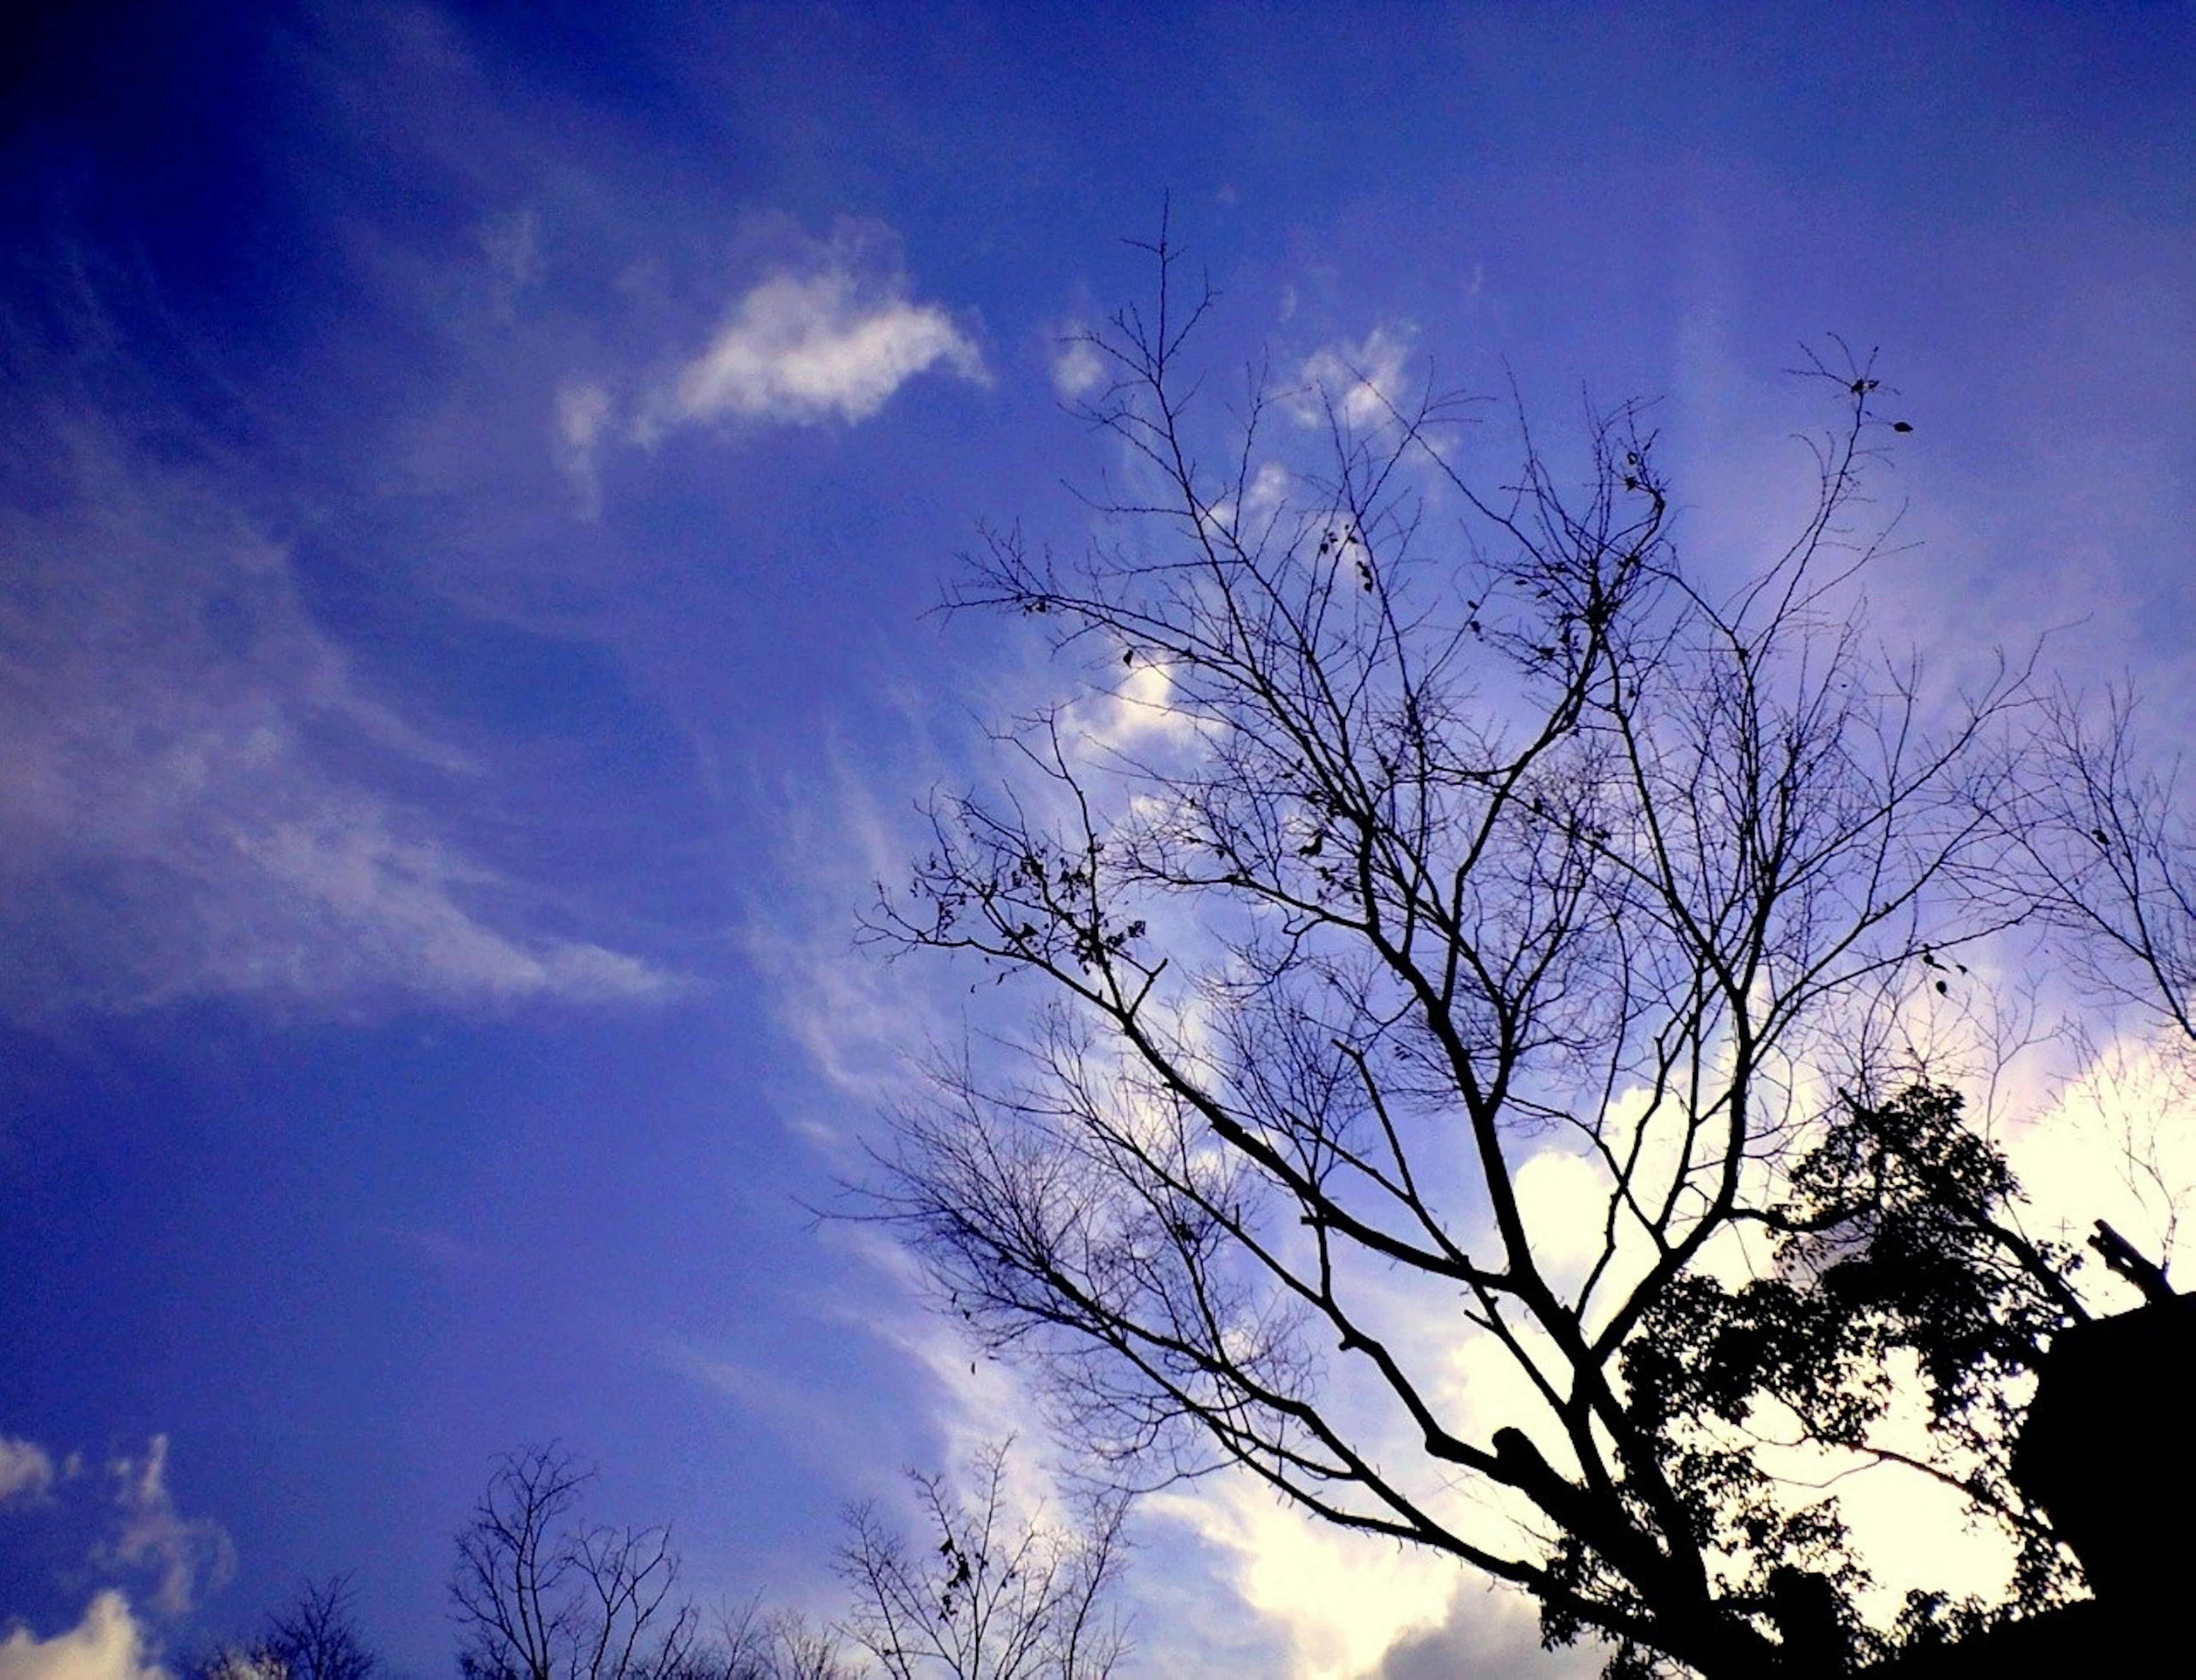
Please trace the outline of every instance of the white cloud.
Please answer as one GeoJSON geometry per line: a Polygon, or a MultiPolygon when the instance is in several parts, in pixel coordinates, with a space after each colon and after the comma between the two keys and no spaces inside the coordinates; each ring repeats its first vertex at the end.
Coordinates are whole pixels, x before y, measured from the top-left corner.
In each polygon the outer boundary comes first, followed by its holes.
{"type": "Polygon", "coordinates": [[[25,1440],[0,1436],[0,1506],[13,1501],[32,1504],[46,1498],[56,1478],[56,1468],[50,1456],[38,1444],[25,1440]]]}
{"type": "Polygon", "coordinates": [[[580,381],[561,388],[558,394],[558,417],[560,435],[567,447],[578,453],[590,450],[610,419],[612,406],[609,393],[599,384],[580,381]]]}
{"type": "MultiPolygon", "coordinates": [[[[774,903],[760,906],[743,937],[744,953],[767,979],[783,1029],[800,1044],[814,1070],[836,1099],[852,1099],[864,1112],[881,1108],[908,1085],[911,1057],[935,1039],[944,1019],[929,989],[909,984],[880,961],[852,949],[850,918],[876,882],[899,877],[907,861],[899,833],[841,765],[833,764],[836,797],[794,807],[780,816],[789,857],[802,857],[811,873],[774,903]],[[823,822],[827,811],[838,818],[835,826],[823,822]]],[[[832,1117],[808,1129],[811,1142],[827,1147],[845,1142],[843,1102],[834,1102],[832,1117]]]]}
{"type": "Polygon", "coordinates": [[[85,406],[55,401],[42,414],[45,494],[0,511],[0,1012],[38,1020],[85,1007],[125,1011],[183,997],[231,996],[339,1012],[384,995],[470,1004],[545,996],[590,1002],[661,995],[673,983],[638,960],[584,942],[536,937],[488,919],[482,901],[508,885],[466,855],[396,788],[462,782],[472,765],[368,696],[343,649],[314,622],[282,546],[269,538],[220,463],[154,460],[85,406]]]}
{"type": "Polygon", "coordinates": [[[596,382],[574,381],[558,389],[557,417],[560,465],[577,494],[583,517],[592,519],[599,514],[601,497],[596,460],[596,447],[613,419],[615,403],[607,390],[596,382]]]}
{"type": "Polygon", "coordinates": [[[1176,685],[1164,667],[1147,659],[1125,666],[1112,687],[1080,696],[1067,712],[1067,723],[1100,759],[1107,754],[1164,747],[1186,751],[1193,749],[1199,733],[1196,718],[1178,703],[1176,685]]]}
{"type": "Polygon", "coordinates": [[[234,1571],[234,1550],[228,1533],[214,1521],[183,1515],[167,1483],[169,1438],[156,1434],[141,1454],[117,1454],[90,1474],[78,1453],[59,1458],[37,1441],[0,1437],[0,1504],[10,1519],[43,1530],[68,1562],[66,1573],[103,1585],[77,1628],[43,1641],[20,1626],[0,1646],[0,1680],[83,1680],[158,1674],[147,1660],[143,1619],[123,1589],[135,1592],[156,1617],[172,1619],[191,1612],[202,1590],[221,1585],[234,1571]]]}
{"type": "Polygon", "coordinates": [[[1604,1172],[1582,1155],[1562,1147],[1549,1147],[1529,1158],[1515,1174],[1514,1188],[1536,1261],[1552,1276],[1573,1284],[1601,1250],[1611,1185],[1604,1172]]]}
{"type": "Polygon", "coordinates": [[[1071,401],[1086,395],[1100,384],[1105,374],[1105,361],[1087,338],[1078,332],[1062,339],[1052,361],[1052,373],[1055,390],[1062,400],[1071,401]]]}
{"type": "Polygon", "coordinates": [[[645,407],[634,435],[644,442],[672,425],[727,419],[806,424],[835,417],[852,423],[871,417],[908,379],[940,366],[964,378],[981,383],[986,377],[979,351],[939,306],[908,301],[897,286],[867,283],[849,268],[835,263],[812,273],[783,273],[764,280],[741,297],[710,344],[645,407]]]}
{"type": "Polygon", "coordinates": [[[178,1512],[165,1482],[168,1438],[161,1435],[153,1436],[142,1459],[118,1456],[107,1467],[121,1518],[117,1533],[95,1553],[95,1562],[155,1573],[159,1582],[153,1598],[153,1606],[165,1615],[181,1615],[192,1608],[199,1585],[219,1585],[234,1571],[234,1549],[225,1531],[209,1519],[186,1519],[178,1512]]]}
{"type": "Polygon", "coordinates": [[[1377,326],[1360,344],[1325,346],[1307,359],[1301,372],[1305,389],[1293,404],[1293,412],[1304,424],[1321,424],[1329,408],[1353,427],[1375,426],[1390,419],[1397,409],[1408,413],[1410,385],[1406,367],[1410,337],[1408,328],[1377,326]]]}
{"type": "Polygon", "coordinates": [[[1209,1556],[1184,1557],[1162,1532],[1149,1544],[1167,1550],[1178,1571],[1201,1576],[1216,1568],[1278,1648],[1266,1652],[1257,1666],[1300,1680],[1342,1680],[1344,1676],[1376,1676],[1390,1680],[1460,1672],[1496,1680],[1519,1676],[1557,1680],[1599,1673],[1608,1653],[1592,1638],[1567,1651],[1547,1653],[1540,1648],[1537,1608],[1530,1600],[1445,1556],[1349,1533],[1280,1502],[1246,1478],[1219,1477],[1155,1496],[1145,1506],[1163,1528],[1188,1529],[1209,1556]]]}
{"type": "Polygon", "coordinates": [[[315,953],[323,967],[316,975],[298,972],[280,944],[249,937],[228,972],[242,990],[371,987],[405,960],[420,961],[444,990],[459,996],[494,1001],[545,994],[582,1002],[607,1002],[660,996],[673,983],[638,960],[596,945],[569,942],[529,946],[483,925],[460,907],[456,892],[464,883],[491,879],[431,843],[401,840],[388,831],[384,812],[338,811],[274,825],[270,831],[237,837],[238,849],[260,864],[267,879],[321,912],[328,927],[350,930],[354,937],[344,951],[315,953]],[[253,950],[263,955],[255,970],[253,950]]]}
{"type": "Polygon", "coordinates": [[[164,1680],[165,1671],[150,1659],[145,1632],[137,1623],[123,1593],[108,1590],[94,1597],[78,1626],[45,1640],[37,1639],[27,1628],[18,1626],[0,1643],[0,1680],[164,1680]]]}
{"type": "Polygon", "coordinates": [[[1277,461],[1264,461],[1257,468],[1246,493],[1240,517],[1246,520],[1263,520],[1271,517],[1285,505],[1295,482],[1290,470],[1277,461]]]}
{"type": "Polygon", "coordinates": [[[1457,1585],[1442,1622],[1408,1631],[1387,1650],[1372,1674],[1376,1680],[1445,1680],[1463,1674],[1483,1680],[1584,1680],[1601,1673],[1609,1657],[1608,1648],[1589,1635],[1569,1647],[1550,1651],[1541,1648],[1538,1607],[1523,1594],[1468,1575],[1457,1585]]]}
{"type": "Polygon", "coordinates": [[[1186,1523],[1221,1554],[1236,1594],[1263,1620],[1285,1635],[1290,1673],[1302,1680],[1337,1680],[1368,1671],[1402,1632],[1437,1623],[1453,1589],[1458,1566],[1430,1551],[1372,1542],[1280,1504],[1246,1477],[1229,1477],[1206,1483],[1190,1492],[1153,1496],[1153,1514],[1186,1523]]]}

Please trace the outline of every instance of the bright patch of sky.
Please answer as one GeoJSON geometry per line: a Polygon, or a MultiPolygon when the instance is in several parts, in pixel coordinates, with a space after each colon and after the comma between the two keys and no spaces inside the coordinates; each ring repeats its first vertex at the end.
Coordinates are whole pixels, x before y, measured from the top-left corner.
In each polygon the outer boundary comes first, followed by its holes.
{"type": "MultiPolygon", "coordinates": [[[[2133,678],[2162,741],[2187,735],[2196,508],[2196,21],[2173,5],[1245,9],[634,7],[149,3],[10,22],[0,125],[0,1680],[120,1680],[258,1619],[303,1580],[352,1573],[360,1622],[405,1670],[442,1670],[451,1537],[500,1450],[555,1436],[601,1469],[599,1515],[674,1524],[696,1588],[833,1611],[837,1512],[1007,1429],[1044,1440],[1014,1373],[972,1358],[870,1231],[812,1223],[922,1042],[958,1035],[972,977],[879,966],[852,934],[870,882],[901,873],[928,789],[984,776],[983,725],[1073,681],[1020,626],[930,615],[981,520],[1072,553],[1104,528],[1075,494],[1125,471],[1072,408],[1109,376],[1078,332],[1141,296],[1159,211],[1219,297],[1198,342],[1207,439],[1222,450],[1247,361],[1361,423],[1426,389],[1522,396],[1558,460],[1581,405],[1654,397],[1686,535],[1709,567],[1742,564],[1811,488],[1790,366],[1826,329],[1872,347],[1915,430],[1879,482],[1907,547],[1870,580],[1873,621],[1951,667],[2034,640],[2077,685],[2133,678]]],[[[1528,1609],[1448,1570],[1316,1530],[1219,1483],[1153,1507],[1130,1578],[1141,1672],[1586,1673],[1591,1653],[1540,1653],[1528,1609]]],[[[2177,1140],[2141,1131],[2126,1192],[2047,1123],[2019,1141],[2031,1177],[2156,1236],[2192,1181],[2177,1140]]],[[[1145,666],[1081,706],[1091,730],[1150,751],[1171,736],[1164,673],[1145,666]]],[[[2118,1086],[2067,1093],[2067,1118],[2129,1140],[2161,1085],[2133,1040],[2118,1086]]],[[[1525,1169],[1529,1216],[1561,1251],[1584,1163],[1552,1152],[1525,1169]]],[[[1297,495],[1280,451],[1216,517],[1260,517],[1297,495]]],[[[1460,466],[1500,471],[1500,404],[1456,436],[1460,466]]],[[[1500,1392],[1461,1350],[1458,1392],[1500,1392]]]]}

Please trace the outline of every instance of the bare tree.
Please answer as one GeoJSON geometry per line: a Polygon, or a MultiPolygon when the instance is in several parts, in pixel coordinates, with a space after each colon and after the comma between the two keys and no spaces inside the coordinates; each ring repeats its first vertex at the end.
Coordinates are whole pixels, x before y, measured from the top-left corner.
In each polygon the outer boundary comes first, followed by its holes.
{"type": "Polygon", "coordinates": [[[1834,416],[1810,441],[1817,494],[1789,542],[1744,581],[1714,588],[1679,564],[1673,491],[1644,409],[1593,413],[1575,465],[1544,453],[1521,419],[1515,470],[1490,482],[1453,401],[1382,389],[1360,373],[1276,399],[1253,377],[1221,468],[1208,469],[1182,347],[1211,298],[1183,293],[1163,237],[1155,299],[1088,339],[1115,378],[1085,410],[1127,463],[1101,504],[1114,537],[1066,560],[991,532],[955,603],[1031,615],[1086,678],[1084,691],[1002,737],[1011,768],[997,794],[936,797],[932,846],[868,924],[891,950],[946,951],[1035,990],[1019,1030],[991,1019],[896,1118],[871,1193],[980,1335],[1032,1360],[1062,1423],[1124,1478],[1234,1464],[1328,1521],[1445,1553],[1535,1595],[1551,1639],[1601,1634],[1624,1673],[1671,1659],[1709,1675],[1843,1671],[1896,1636],[1861,1625],[1852,1600],[1866,1575],[1832,1495],[1776,1482],[1756,1451],[1765,1430],[1820,1447],[1832,1469],[1891,1464],[1953,1487],[2024,1551],[2017,1602],[2049,1603],[2071,1579],[2042,1521],[2001,1474],[2002,1410],[1913,1451],[1881,1432],[1893,1361],[1918,1341],[1940,1424],[2019,1376],[2053,1325],[2081,1313],[2063,1252],[2020,1237],[2010,1175],[1903,1053],[1913,1014],[1965,984],[1954,954],[2029,910],[1956,890],[2000,861],[2003,765],[1977,750],[2027,694],[2018,670],[1964,695],[1933,692],[1858,628],[1858,574],[1880,546],[1863,492],[1896,424],[1869,361],[1835,345],[1800,371],[1834,416]],[[1965,1269],[1958,1338],[1938,1347],[1927,1279],[1965,1269]],[[1460,1349],[1509,1373],[1502,1399],[1469,1405],[1454,1373],[1460,1349]],[[1520,1175],[1536,1156],[1564,1166],[1569,1205],[1535,1205],[1520,1175]],[[1835,1276],[1874,1330],[1841,1342],[1825,1291],[1835,1276]],[[1714,1280],[1773,1266],[1790,1296],[1748,1299],[1714,1280]],[[1682,1347],[1712,1382],[1637,1361],[1682,1347]],[[1789,1369],[1757,1350],[1796,1335],[1812,1349],[1789,1369]],[[2003,1307],[2008,1336],[1968,1332],[2003,1307]]]}
{"type": "Polygon", "coordinates": [[[852,1680],[858,1671],[848,1660],[840,1637],[831,1627],[816,1625],[795,1610],[766,1611],[758,1598],[723,1616],[719,1636],[686,1671],[681,1680],[852,1680]]]}
{"type": "Polygon", "coordinates": [[[666,1527],[622,1529],[583,1524],[578,1517],[579,1498],[593,1473],[581,1469],[570,1454],[554,1444],[522,1449],[502,1458],[458,1539],[459,1558],[450,1587],[462,1634],[461,1669],[470,1680],[677,1680],[706,1662],[697,1640],[699,1616],[691,1603],[673,1596],[679,1565],[666,1527]]]}
{"type": "Polygon", "coordinates": [[[226,1645],[191,1664],[188,1671],[199,1680],[370,1680],[383,1669],[379,1657],[363,1640],[352,1617],[352,1579],[345,1574],[303,1585],[295,1598],[268,1617],[264,1633],[250,1643],[226,1645]]]}
{"type": "Polygon", "coordinates": [[[916,1680],[933,1673],[970,1680],[1099,1680],[1115,1672],[1127,1650],[1124,1630],[1105,1601],[1123,1563],[1124,1499],[1105,1496],[1088,1501],[1072,1526],[1013,1522],[1008,1509],[1008,1444],[980,1451],[972,1466],[973,1497],[964,1501],[938,1475],[911,1474],[927,1525],[935,1528],[938,1542],[911,1544],[867,1503],[850,1510],[839,1568],[857,1595],[849,1631],[894,1680],[916,1680]]]}
{"type": "MultiPolygon", "coordinates": [[[[2133,696],[2112,691],[2092,707],[2063,688],[2044,698],[2036,751],[2008,753],[2008,795],[1997,809],[2014,857],[2008,897],[2039,909],[2049,951],[2078,991],[2072,1036],[2092,1077],[2106,1082],[2127,1071],[2124,1045],[2099,1043],[2095,1026],[2128,1019],[2144,1025],[2152,1115],[2126,1114],[2119,1133],[2124,1180],[2155,1217],[2165,1260],[2172,1257],[2180,1209],[2196,1186],[2160,1134],[2196,1091],[2196,834],[2181,810],[2177,757],[2160,761],[2138,731],[2133,696]]],[[[2122,1253],[2101,1240],[2093,1243],[2117,1270],[2128,1271],[2122,1253]]]]}
{"type": "Polygon", "coordinates": [[[2000,816],[2030,871],[2014,888],[2064,930],[2082,936],[2066,944],[2091,992],[2157,1015],[2179,1037],[2196,1042],[2196,841],[2179,812],[2173,771],[2161,774],[2149,765],[2134,725],[2134,704],[2124,693],[2106,696],[2101,717],[2063,690],[2045,699],[2040,752],[2016,762],[2000,816]]]}
{"type": "MultiPolygon", "coordinates": [[[[762,1661],[752,1671],[752,1680],[853,1680],[860,1671],[848,1659],[839,1635],[830,1627],[811,1624],[796,1614],[783,1613],[772,1619],[770,1644],[762,1661]]],[[[735,1670],[733,1680],[751,1680],[748,1671],[735,1670]]]]}
{"type": "Polygon", "coordinates": [[[371,1680],[382,1666],[378,1655],[367,1647],[358,1632],[351,1615],[352,1581],[347,1575],[306,1584],[289,1606],[270,1615],[266,1645],[282,1664],[286,1680],[371,1680]]]}

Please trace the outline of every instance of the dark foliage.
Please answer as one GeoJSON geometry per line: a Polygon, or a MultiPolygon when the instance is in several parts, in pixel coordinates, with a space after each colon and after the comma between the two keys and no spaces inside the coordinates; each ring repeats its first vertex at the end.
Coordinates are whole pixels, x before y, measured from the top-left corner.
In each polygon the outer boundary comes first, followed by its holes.
{"type": "Polygon", "coordinates": [[[1857,1660],[1986,1622],[1985,1607],[1916,1591],[1890,1642],[1864,1630],[1849,1612],[1850,1594],[1866,1581],[1832,1499],[1794,1511],[1758,1460],[1746,1430],[1769,1407],[1803,1441],[1836,1452],[1881,1457],[1881,1430],[1904,1377],[1926,1405],[1928,1446],[1907,1464],[1956,1488],[1977,1515],[2004,1523],[2020,1543],[2014,1594],[1997,1613],[2019,1616],[2060,1603],[2077,1579],[2043,1515],[2010,1479],[2011,1452],[2031,1377],[2053,1333],[2087,1314],[2066,1284],[2076,1255],[2064,1245],[2030,1243],[2012,1222],[2019,1187],[1999,1152],[1964,1125],[1956,1094],[1917,1084],[1877,1106],[1847,1102],[1792,1171],[1790,1199],[1777,1212],[1774,1271],[1731,1288],[1702,1273],[1676,1279],[1647,1313],[1622,1362],[1634,1417],[1675,1470],[1699,1543],[1738,1563],[1737,1596],[1777,1628],[1783,1645],[1839,1673],[1857,1660]]]}

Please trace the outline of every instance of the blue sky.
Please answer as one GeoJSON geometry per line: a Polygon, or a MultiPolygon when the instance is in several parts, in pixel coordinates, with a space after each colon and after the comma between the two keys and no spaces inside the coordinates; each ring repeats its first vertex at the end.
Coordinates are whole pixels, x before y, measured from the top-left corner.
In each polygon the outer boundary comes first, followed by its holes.
{"type": "MultiPolygon", "coordinates": [[[[1159,211],[1222,295],[1202,352],[1223,376],[1263,349],[1286,376],[1328,351],[1523,398],[1556,433],[1594,398],[1656,397],[1690,533],[1710,564],[1739,564],[1807,483],[1791,365],[1825,331],[1874,346],[1916,429],[1884,489],[1911,542],[1873,586],[1881,626],[1953,663],[2054,630],[2048,661],[2078,684],[2135,678],[2161,739],[2186,738],[2196,468],[2196,13],[2187,5],[1721,6],[713,6],[106,5],[9,23],[0,62],[0,1613],[51,1640],[117,1587],[154,1645],[250,1625],[303,1579],[353,1570],[367,1631],[412,1673],[442,1671],[451,1537],[499,1450],[557,1435],[601,1468],[601,1516],[674,1521],[694,1587],[830,1609],[836,1512],[1024,1416],[1009,1374],[968,1364],[870,1231],[812,1222],[923,1031],[955,1030],[966,979],[875,964],[852,937],[868,883],[907,852],[924,791],[984,776],[980,723],[1060,682],[1017,629],[931,614],[981,519],[1073,547],[1108,452],[1061,404],[1061,339],[1138,294],[1159,211]]],[[[1442,1652],[1519,1675],[1580,1671],[1531,1652],[1530,1619],[1407,1559],[1349,1555],[1221,1489],[1150,1521],[1134,1591],[1150,1671],[1422,1672],[1442,1652]]]]}

